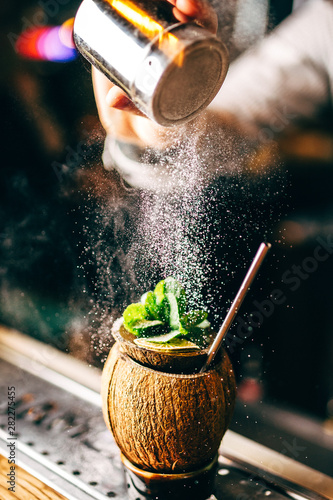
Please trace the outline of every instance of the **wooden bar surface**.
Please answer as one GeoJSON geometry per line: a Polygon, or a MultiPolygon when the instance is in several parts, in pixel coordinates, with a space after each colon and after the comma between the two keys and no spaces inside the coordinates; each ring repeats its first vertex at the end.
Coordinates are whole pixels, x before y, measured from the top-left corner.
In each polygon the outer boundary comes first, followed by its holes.
{"type": "Polygon", "coordinates": [[[8,488],[11,485],[7,483],[9,479],[7,475],[10,471],[10,466],[7,459],[4,456],[0,455],[0,499],[3,500],[68,500],[62,495],[58,493],[53,489],[41,481],[30,474],[22,468],[16,465],[15,466],[15,475],[16,479],[15,492],[9,491],[8,488]]]}

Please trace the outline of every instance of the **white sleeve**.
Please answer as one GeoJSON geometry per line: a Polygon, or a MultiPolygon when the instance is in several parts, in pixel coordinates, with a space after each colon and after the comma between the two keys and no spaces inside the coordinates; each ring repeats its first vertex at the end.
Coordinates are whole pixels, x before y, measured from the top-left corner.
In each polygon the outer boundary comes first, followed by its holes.
{"type": "Polygon", "coordinates": [[[274,133],[279,132],[291,122],[303,118],[313,118],[330,100],[333,94],[333,3],[328,0],[313,0],[295,12],[261,42],[241,56],[232,64],[226,79],[219,93],[211,105],[211,109],[232,113],[243,122],[251,124],[256,128],[269,127],[274,133]]]}

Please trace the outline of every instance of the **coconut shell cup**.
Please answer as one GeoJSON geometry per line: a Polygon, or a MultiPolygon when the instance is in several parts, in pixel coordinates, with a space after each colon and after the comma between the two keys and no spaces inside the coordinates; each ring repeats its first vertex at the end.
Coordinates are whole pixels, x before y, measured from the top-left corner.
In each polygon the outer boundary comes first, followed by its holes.
{"type": "Polygon", "coordinates": [[[198,470],[213,460],[217,453],[221,440],[229,425],[233,413],[235,397],[235,379],[231,363],[226,353],[222,351],[220,361],[210,370],[204,373],[181,374],[159,371],[151,367],[145,366],[134,360],[123,351],[123,343],[116,342],[107,358],[102,377],[102,398],[104,419],[123,455],[135,466],[143,470],[166,474],[177,474],[198,470]]]}
{"type": "MultiPolygon", "coordinates": [[[[141,364],[156,369],[154,370],[176,373],[190,374],[200,371],[206,360],[209,347],[198,349],[168,349],[166,344],[158,346],[158,344],[151,343],[151,348],[143,347],[139,346],[134,342],[137,337],[133,334],[127,331],[123,325],[123,318],[120,318],[115,321],[111,332],[114,338],[119,344],[120,351],[126,353],[133,359],[137,361],[141,364]]],[[[214,337],[214,333],[211,331],[211,341],[214,337]]]]}

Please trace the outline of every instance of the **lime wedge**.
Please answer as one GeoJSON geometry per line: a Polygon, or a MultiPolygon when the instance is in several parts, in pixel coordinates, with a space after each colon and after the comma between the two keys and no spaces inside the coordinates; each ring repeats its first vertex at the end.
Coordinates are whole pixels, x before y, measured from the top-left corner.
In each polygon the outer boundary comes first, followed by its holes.
{"type": "MultiPolygon", "coordinates": [[[[200,348],[194,343],[182,338],[174,338],[167,342],[163,341],[151,341],[151,338],[147,339],[148,338],[137,338],[133,341],[140,347],[157,350],[176,350],[180,351],[189,350],[200,350],[200,348]]],[[[163,337],[162,335],[158,337],[163,337]]]]}
{"type": "Polygon", "coordinates": [[[173,330],[165,334],[158,335],[146,337],[145,340],[150,341],[148,342],[163,343],[168,342],[181,334],[179,330],[173,330]]]}

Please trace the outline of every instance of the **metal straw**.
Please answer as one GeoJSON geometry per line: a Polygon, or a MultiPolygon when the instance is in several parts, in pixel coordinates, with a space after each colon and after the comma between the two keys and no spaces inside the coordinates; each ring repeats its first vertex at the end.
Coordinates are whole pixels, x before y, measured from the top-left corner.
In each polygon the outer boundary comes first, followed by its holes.
{"type": "Polygon", "coordinates": [[[227,333],[254,279],[268,251],[271,247],[271,243],[261,243],[252,263],[233,302],[221,327],[208,352],[208,356],[206,361],[200,372],[205,372],[214,359],[221,345],[223,340],[227,333]]]}

